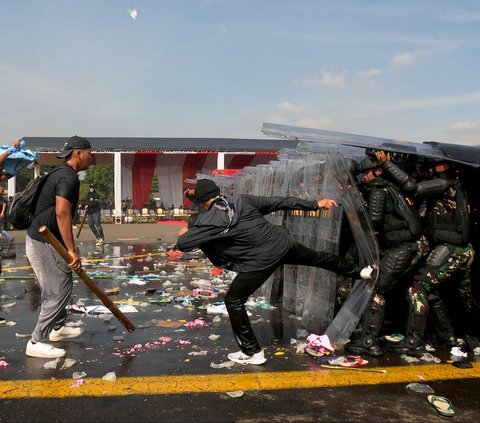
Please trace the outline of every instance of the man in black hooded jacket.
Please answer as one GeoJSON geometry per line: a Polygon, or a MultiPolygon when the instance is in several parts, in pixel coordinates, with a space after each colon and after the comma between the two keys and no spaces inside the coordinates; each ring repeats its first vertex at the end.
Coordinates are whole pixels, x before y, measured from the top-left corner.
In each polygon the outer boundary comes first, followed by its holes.
{"type": "Polygon", "coordinates": [[[263,216],[278,210],[310,210],[329,209],[337,204],[333,199],[325,199],[314,201],[291,197],[262,197],[247,195],[227,197],[221,196],[218,186],[211,179],[201,179],[196,182],[195,195],[205,211],[199,215],[190,229],[184,228],[180,231],[176,247],[183,251],[190,251],[199,247],[215,266],[232,270],[238,273],[234,279],[225,297],[225,303],[236,340],[241,350],[227,355],[231,361],[247,364],[264,364],[266,359],[251,327],[245,307],[246,301],[269,277],[281,264],[292,264],[319,267],[347,276],[369,278],[373,269],[369,266],[360,272],[355,263],[348,262],[331,253],[313,250],[295,241],[286,230],[267,221],[263,216]]]}

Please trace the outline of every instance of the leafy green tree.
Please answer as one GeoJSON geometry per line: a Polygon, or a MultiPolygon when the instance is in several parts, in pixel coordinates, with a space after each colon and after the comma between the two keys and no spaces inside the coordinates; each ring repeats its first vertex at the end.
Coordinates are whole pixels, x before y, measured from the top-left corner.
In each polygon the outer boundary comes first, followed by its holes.
{"type": "Polygon", "coordinates": [[[92,166],[86,171],[85,176],[81,181],[80,186],[80,197],[81,201],[87,196],[89,187],[90,184],[94,184],[96,190],[100,196],[101,202],[106,201],[113,201],[114,197],[114,169],[113,165],[95,165],[97,166],[92,166]]]}

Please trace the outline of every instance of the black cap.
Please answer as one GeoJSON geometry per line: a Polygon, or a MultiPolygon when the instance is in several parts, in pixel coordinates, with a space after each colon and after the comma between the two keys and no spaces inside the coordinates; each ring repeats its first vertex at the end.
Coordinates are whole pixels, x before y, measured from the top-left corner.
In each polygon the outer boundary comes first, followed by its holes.
{"type": "Polygon", "coordinates": [[[204,202],[219,195],[220,194],[220,190],[213,180],[209,179],[201,179],[196,182],[195,189],[195,196],[198,201],[204,202]]]}
{"type": "Polygon", "coordinates": [[[63,146],[61,151],[57,154],[56,158],[64,158],[66,157],[73,152],[74,149],[82,149],[91,148],[91,145],[89,141],[85,138],[78,136],[75,135],[70,138],[63,146]]]}
{"type": "Polygon", "coordinates": [[[94,190],[95,186],[92,182],[89,186],[89,188],[93,188],[94,190]]]}

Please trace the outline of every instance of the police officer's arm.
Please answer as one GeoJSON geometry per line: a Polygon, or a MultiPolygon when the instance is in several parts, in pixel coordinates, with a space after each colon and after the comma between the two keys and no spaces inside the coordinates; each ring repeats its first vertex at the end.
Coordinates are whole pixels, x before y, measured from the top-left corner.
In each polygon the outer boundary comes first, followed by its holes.
{"type": "Polygon", "coordinates": [[[390,153],[385,152],[381,150],[375,152],[375,155],[379,164],[381,164],[385,176],[389,179],[396,183],[401,189],[403,191],[407,193],[411,193],[416,191],[417,187],[415,180],[411,177],[401,168],[391,161],[390,153]]]}
{"type": "Polygon", "coordinates": [[[67,250],[72,259],[68,266],[75,271],[81,270],[81,263],[80,258],[76,250],[72,228],[72,203],[68,200],[60,196],[56,196],[55,207],[55,211],[58,227],[67,250]]]}
{"type": "Polygon", "coordinates": [[[375,228],[378,229],[378,226],[382,223],[384,218],[386,205],[387,193],[384,189],[374,189],[369,193],[368,204],[368,209],[369,215],[375,228]]]}

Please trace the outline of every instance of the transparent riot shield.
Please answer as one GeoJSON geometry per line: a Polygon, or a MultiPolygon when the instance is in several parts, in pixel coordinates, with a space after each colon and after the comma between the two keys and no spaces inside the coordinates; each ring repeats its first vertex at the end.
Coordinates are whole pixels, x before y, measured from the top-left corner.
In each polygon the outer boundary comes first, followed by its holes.
{"type": "MultiPolygon", "coordinates": [[[[330,162],[339,187],[342,193],[342,206],[358,248],[360,266],[373,265],[378,268],[379,260],[378,244],[368,213],[365,208],[364,201],[350,173],[345,159],[338,153],[329,153],[326,158],[330,162]]],[[[326,331],[331,341],[339,346],[347,342],[369,302],[375,288],[376,278],[370,281],[364,280],[355,280],[354,287],[326,331]]]]}
{"type": "MultiPolygon", "coordinates": [[[[286,178],[286,175],[289,162],[285,157],[281,157],[280,160],[270,162],[269,174],[267,180],[269,187],[264,195],[268,196],[286,196],[288,189],[288,182],[286,178]]],[[[277,303],[282,302],[283,288],[283,266],[280,266],[261,287],[261,294],[269,303],[277,303]]],[[[280,226],[285,226],[286,220],[286,215],[285,211],[276,211],[264,217],[273,224],[280,226]]]]}
{"type": "MultiPolygon", "coordinates": [[[[306,283],[297,283],[297,295],[296,314],[302,317],[302,325],[313,332],[321,334],[332,320],[335,301],[336,287],[336,274],[320,268],[299,266],[298,272],[304,272],[306,276],[297,278],[297,282],[303,279],[306,283]],[[300,295],[303,300],[301,304],[298,299],[300,295]]],[[[341,227],[342,207],[335,207],[328,210],[306,212],[304,244],[308,247],[320,251],[337,253],[341,227]]],[[[311,199],[331,198],[339,202],[340,192],[330,164],[324,154],[311,154],[306,155],[305,176],[305,189],[311,199]]]]}
{"type": "MultiPolygon", "coordinates": [[[[305,273],[299,266],[293,265],[284,265],[284,272],[283,301],[283,308],[290,312],[295,312],[297,299],[297,284],[302,284],[306,283],[304,279],[305,273]]],[[[305,198],[304,181],[305,161],[305,157],[301,157],[297,154],[295,159],[289,161],[286,177],[289,182],[288,191],[289,196],[305,198]]],[[[287,210],[286,226],[294,240],[303,243],[304,231],[304,211],[300,210],[287,210]]]]}

